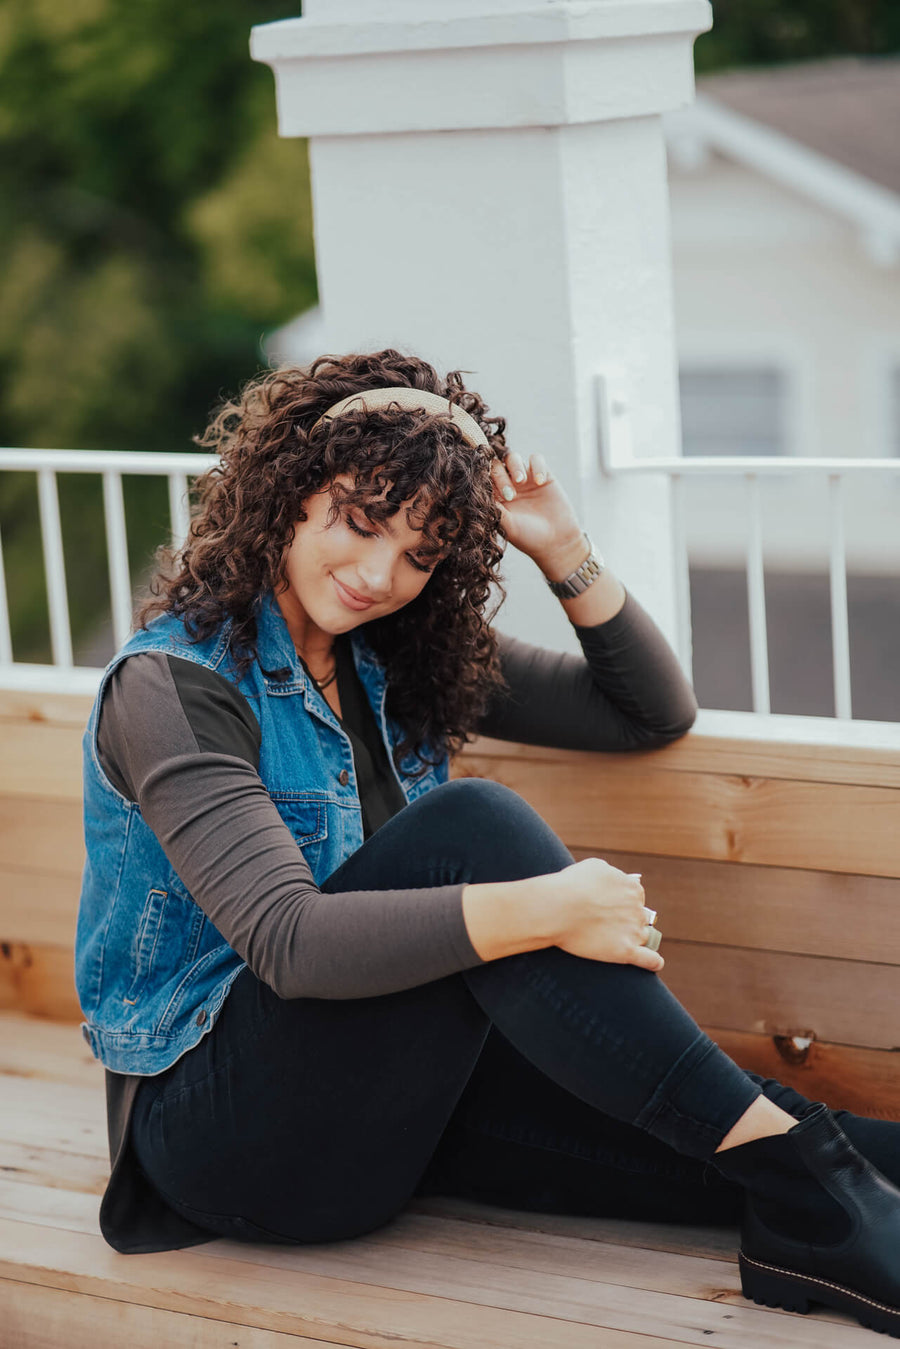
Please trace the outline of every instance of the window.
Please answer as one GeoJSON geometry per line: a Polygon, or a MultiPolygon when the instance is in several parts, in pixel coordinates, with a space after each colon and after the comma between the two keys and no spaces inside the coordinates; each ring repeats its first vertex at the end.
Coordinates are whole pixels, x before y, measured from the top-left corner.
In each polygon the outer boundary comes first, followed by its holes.
{"type": "Polygon", "coordinates": [[[785,454],[787,450],[785,427],[785,379],[783,371],[772,367],[744,368],[694,368],[680,370],[680,389],[684,456],[772,456],[785,454]]]}

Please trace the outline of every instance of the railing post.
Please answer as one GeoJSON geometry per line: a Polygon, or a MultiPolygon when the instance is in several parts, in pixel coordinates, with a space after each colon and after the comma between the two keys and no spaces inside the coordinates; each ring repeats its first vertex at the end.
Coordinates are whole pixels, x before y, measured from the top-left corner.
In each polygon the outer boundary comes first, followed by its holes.
{"type": "Polygon", "coordinates": [[[0,666],[12,664],[13,653],[7,591],[3,556],[2,537],[0,535],[0,666]]]}
{"type": "Polygon", "coordinates": [[[843,502],[843,483],[840,474],[829,475],[830,537],[829,560],[832,644],[834,679],[835,716],[846,720],[852,717],[851,679],[845,529],[843,502]]]}
{"type": "Polygon", "coordinates": [[[123,494],[121,474],[106,471],[103,475],[103,491],[112,617],[115,643],[118,647],[123,644],[129,636],[132,624],[132,599],[123,494]]]}
{"type": "Polygon", "coordinates": [[[51,647],[55,666],[72,667],[73,659],[63,547],[56,476],[52,469],[39,468],[38,476],[39,506],[50,622],[51,647]]]}
{"type": "MultiPolygon", "coordinates": [[[[475,8],[445,0],[388,0],[364,7],[355,0],[306,0],[303,16],[254,29],[252,52],[275,71],[281,135],[309,137],[320,290],[328,351],[397,346],[420,353],[444,369],[458,367],[507,419],[509,441],[520,453],[545,452],[599,547],[674,639],[676,626],[668,479],[602,480],[595,455],[594,377],[621,369],[635,456],[678,453],[679,430],[665,147],[660,114],[693,99],[693,39],[712,22],[708,0],[485,0],[475,8]]],[[[570,629],[533,566],[510,550],[506,566],[511,591],[500,626],[531,640],[569,644],[570,629]]]]}
{"type": "Polygon", "coordinates": [[[764,558],[759,478],[754,474],[748,474],[746,480],[747,484],[749,519],[747,569],[748,605],[750,638],[752,699],[754,712],[766,714],[770,712],[770,690],[764,568],[764,558]]]}

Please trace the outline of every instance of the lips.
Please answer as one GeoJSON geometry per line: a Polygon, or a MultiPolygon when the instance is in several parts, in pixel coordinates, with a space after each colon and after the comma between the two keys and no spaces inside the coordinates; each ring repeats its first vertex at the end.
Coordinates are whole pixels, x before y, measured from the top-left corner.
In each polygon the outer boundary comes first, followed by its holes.
{"type": "Polygon", "coordinates": [[[338,597],[345,606],[355,611],[361,611],[374,607],[375,601],[360,595],[342,583],[332,574],[332,579],[334,583],[338,597]]]}

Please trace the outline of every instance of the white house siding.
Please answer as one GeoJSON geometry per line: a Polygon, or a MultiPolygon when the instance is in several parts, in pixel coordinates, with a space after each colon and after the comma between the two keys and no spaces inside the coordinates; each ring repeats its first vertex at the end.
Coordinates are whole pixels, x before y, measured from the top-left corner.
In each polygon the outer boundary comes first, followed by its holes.
{"type": "MultiPolygon", "coordinates": [[[[712,154],[702,168],[687,173],[670,165],[676,337],[681,368],[782,367],[786,374],[785,452],[793,455],[883,457],[898,455],[895,372],[900,366],[900,269],[873,265],[852,226],[755,173],[712,154]]],[[[826,492],[795,480],[779,480],[765,488],[767,556],[773,565],[792,570],[817,570],[826,564],[826,492]]],[[[851,568],[867,573],[900,574],[900,480],[863,483],[848,482],[848,550],[851,568]]],[[[714,481],[688,483],[688,533],[692,558],[698,564],[735,565],[743,561],[743,500],[740,484],[714,481]]]]}
{"type": "MultiPolygon", "coordinates": [[[[851,225],[757,174],[713,154],[701,168],[689,173],[670,165],[676,335],[679,363],[682,369],[783,368],[786,381],[783,452],[791,456],[880,458],[900,455],[897,401],[900,391],[900,269],[873,265],[851,225]]],[[[828,507],[825,484],[778,478],[763,488],[772,707],[779,712],[830,715],[833,711],[827,560],[828,507]]],[[[720,480],[687,480],[688,536],[692,562],[694,676],[702,706],[751,707],[746,586],[743,568],[746,531],[742,483],[720,480]]],[[[846,479],[851,649],[854,715],[887,721],[900,715],[900,478],[875,481],[846,479]]]]}

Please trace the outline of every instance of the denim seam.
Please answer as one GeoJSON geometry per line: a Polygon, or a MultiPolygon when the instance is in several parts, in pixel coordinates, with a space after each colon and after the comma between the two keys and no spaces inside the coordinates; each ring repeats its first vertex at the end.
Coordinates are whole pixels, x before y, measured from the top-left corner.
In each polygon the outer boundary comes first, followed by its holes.
{"type": "Polygon", "coordinates": [[[724,1133],[721,1127],[707,1123],[678,1108],[671,1099],[672,1094],[692,1076],[718,1048],[703,1032],[684,1052],[666,1076],[658,1085],[652,1096],[640,1112],[634,1122],[637,1126],[650,1131],[660,1118],[667,1117],[674,1122],[687,1124],[692,1132],[717,1143],[721,1141],[724,1133]],[[707,1041],[702,1053],[696,1054],[697,1047],[707,1041]]]}

